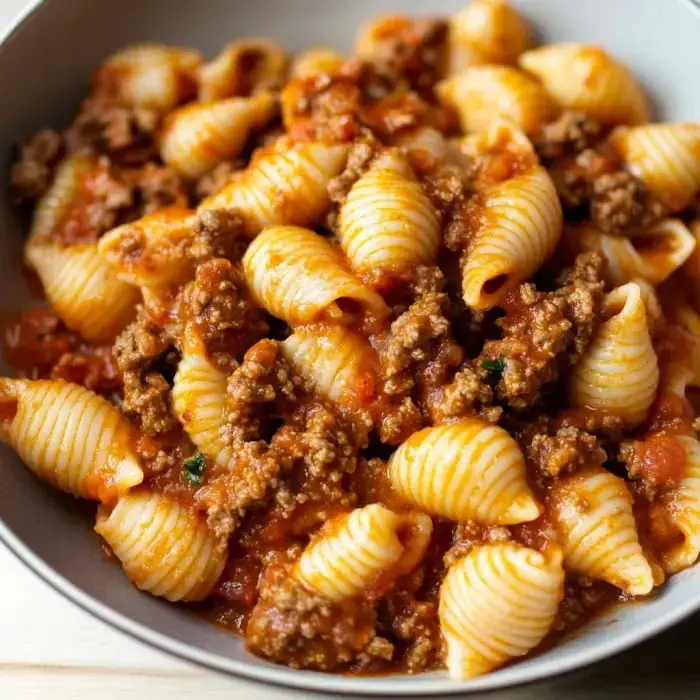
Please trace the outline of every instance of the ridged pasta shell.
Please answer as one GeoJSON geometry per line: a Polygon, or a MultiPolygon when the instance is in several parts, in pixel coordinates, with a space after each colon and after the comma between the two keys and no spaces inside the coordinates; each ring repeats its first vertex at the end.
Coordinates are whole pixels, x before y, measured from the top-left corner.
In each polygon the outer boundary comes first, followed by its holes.
{"type": "Polygon", "coordinates": [[[203,454],[225,469],[233,469],[236,462],[236,453],[224,437],[225,421],[223,415],[227,391],[227,375],[210,363],[203,351],[185,347],[173,383],[172,394],[173,410],[192,441],[203,454]]]}
{"type": "Polygon", "coordinates": [[[333,49],[328,47],[316,47],[303,52],[294,58],[290,71],[292,79],[322,74],[334,75],[338,73],[344,62],[343,56],[333,49]]]}
{"type": "Polygon", "coordinates": [[[416,179],[406,159],[395,151],[388,151],[378,157],[367,172],[354,184],[340,210],[338,233],[343,248],[354,271],[374,287],[381,287],[390,279],[404,275],[418,265],[431,265],[435,263],[441,232],[435,208],[416,179]]]}
{"type": "Polygon", "coordinates": [[[515,63],[519,55],[532,45],[530,28],[523,16],[504,0],[475,0],[451,18],[449,39],[450,53],[450,71],[455,72],[472,65],[483,63],[515,63]]]}
{"type": "Polygon", "coordinates": [[[104,94],[121,100],[134,107],[153,108],[164,112],[173,109],[187,96],[194,93],[193,73],[203,60],[202,54],[195,50],[156,44],[140,44],[127,47],[110,56],[97,71],[93,79],[93,89],[96,94],[104,94]]]}
{"type": "Polygon", "coordinates": [[[674,436],[674,439],[682,445],[686,453],[685,474],[678,487],[663,500],[667,502],[665,507],[675,525],[683,536],[683,541],[662,554],[662,562],[665,571],[671,575],[694,565],[700,554],[700,444],[697,439],[686,436],[674,436]]]}
{"type": "Polygon", "coordinates": [[[0,419],[0,438],[11,446],[30,469],[53,485],[78,497],[95,500],[110,500],[143,481],[143,474],[138,459],[132,449],[134,432],[129,422],[110,402],[79,385],[58,380],[32,380],[0,378],[0,405],[5,405],[1,416],[8,416],[10,406],[14,413],[13,417],[0,419]]]}
{"type": "Polygon", "coordinates": [[[177,207],[166,207],[149,214],[134,222],[122,225],[105,234],[98,242],[98,251],[120,280],[142,288],[154,288],[185,281],[191,276],[193,262],[187,257],[185,248],[193,237],[193,210],[177,207]]]}
{"type": "Polygon", "coordinates": [[[306,382],[312,386],[316,392],[343,406],[360,407],[367,406],[376,395],[378,382],[377,373],[378,358],[365,336],[337,325],[307,326],[299,328],[282,343],[282,349],[285,357],[306,382]]]}
{"type": "Polygon", "coordinates": [[[163,494],[140,490],[123,496],[111,511],[101,508],[98,512],[95,530],[107,543],[120,561],[129,579],[140,589],[171,601],[197,601],[206,598],[212,591],[225,566],[227,555],[225,544],[217,541],[200,514],[163,494]]]}
{"type": "Polygon", "coordinates": [[[678,219],[667,219],[629,238],[604,233],[588,222],[573,230],[575,240],[582,250],[593,250],[601,252],[607,258],[606,280],[615,286],[627,283],[634,279],[642,279],[655,285],[665,281],[673,272],[682,267],[696,248],[696,240],[682,221],[678,219]]]}
{"type": "Polygon", "coordinates": [[[586,407],[621,417],[628,426],[643,421],[655,398],[659,380],[658,360],[651,342],[644,304],[639,286],[632,282],[610,292],[606,298],[604,312],[608,318],[601,325],[594,339],[572,371],[569,384],[569,397],[573,406],[586,407]]]}
{"type": "Polygon", "coordinates": [[[642,123],[649,120],[650,108],[648,100],[641,86],[630,72],[599,46],[573,43],[548,44],[520,55],[519,64],[521,68],[533,74],[540,80],[551,97],[563,108],[581,110],[605,126],[642,123]]]}
{"type": "Polygon", "coordinates": [[[327,189],[331,179],[337,176],[344,167],[348,150],[347,145],[327,145],[319,143],[301,143],[285,151],[275,151],[255,157],[245,172],[218,193],[204,200],[198,209],[235,209],[242,219],[247,234],[252,237],[268,226],[286,224],[302,226],[313,226],[330,207],[330,200],[327,189]]]}
{"type": "Polygon", "coordinates": [[[521,71],[507,66],[487,65],[471,67],[440,82],[435,88],[439,97],[457,110],[463,131],[467,133],[485,131],[494,119],[505,118],[510,120],[527,133],[533,131],[556,116],[558,109],[541,85],[521,71]]]}
{"type": "Polygon", "coordinates": [[[633,499],[624,481],[599,466],[558,478],[553,482],[546,500],[547,515],[552,518],[560,536],[564,554],[564,566],[566,570],[608,582],[630,595],[646,595],[654,588],[654,578],[651,566],[644,555],[638,539],[637,529],[632,509],[633,499]]]}
{"type": "Polygon", "coordinates": [[[47,298],[56,312],[66,325],[76,331],[85,339],[94,343],[110,342],[133,318],[140,295],[138,289],[119,280],[99,254],[96,244],[81,244],[68,247],[61,247],[51,244],[29,245],[26,251],[27,259],[41,280],[47,298]]]}
{"type": "Polygon", "coordinates": [[[545,553],[515,544],[507,543],[477,547],[450,567],[441,586],[439,600],[439,614],[441,629],[447,645],[446,664],[452,679],[465,679],[485,673],[499,667],[511,659],[525,655],[539,644],[552,628],[564,593],[564,571],[561,564],[561,553],[555,546],[545,553]]]}
{"type": "Polygon", "coordinates": [[[397,578],[413,569],[423,558],[432,533],[432,522],[429,516],[417,513],[397,514],[378,504],[372,504],[335,518],[328,522],[306,549],[294,568],[294,576],[311,590],[334,602],[363,595],[373,599],[386,590],[397,578]]]}
{"type": "Polygon", "coordinates": [[[609,141],[622,157],[630,171],[637,177],[660,199],[673,211],[680,211],[692,201],[700,188],[700,124],[690,123],[660,123],[627,128],[618,128],[611,135],[609,141]]]}
{"type": "Polygon", "coordinates": [[[535,273],[550,256],[560,239],[562,228],[562,210],[553,182],[544,168],[537,166],[530,171],[487,188],[477,204],[476,229],[473,233],[473,243],[462,269],[462,284],[464,300],[472,309],[485,310],[493,307],[511,290],[535,273]]]}
{"type": "Polygon", "coordinates": [[[272,117],[274,109],[274,99],[268,92],[249,98],[232,98],[209,103],[193,103],[180,108],[167,118],[162,131],[160,145],[160,153],[164,162],[183,176],[196,179],[225,160],[232,159],[239,155],[253,130],[262,126],[272,117]]]}
{"type": "Polygon", "coordinates": [[[388,308],[380,295],[365,286],[345,269],[342,257],[324,238],[309,230],[293,226],[274,226],[266,229],[252,241],[243,258],[243,267],[246,280],[256,302],[270,313],[293,326],[309,323],[323,319],[344,322],[356,321],[359,316],[381,319],[388,315],[388,308]]]}
{"type": "Polygon", "coordinates": [[[541,509],[527,483],[525,463],[521,450],[513,438],[502,428],[478,419],[467,419],[462,422],[438,427],[427,428],[415,433],[398,448],[389,461],[388,476],[393,487],[406,501],[426,512],[460,521],[473,520],[485,525],[511,525],[535,520],[541,513],[541,509]]]}
{"type": "Polygon", "coordinates": [[[283,48],[276,42],[268,38],[255,37],[232,42],[227,45],[216,58],[200,67],[198,74],[199,90],[198,99],[203,103],[232,97],[249,95],[260,89],[277,87],[284,81],[287,68],[287,57],[283,48]]]}

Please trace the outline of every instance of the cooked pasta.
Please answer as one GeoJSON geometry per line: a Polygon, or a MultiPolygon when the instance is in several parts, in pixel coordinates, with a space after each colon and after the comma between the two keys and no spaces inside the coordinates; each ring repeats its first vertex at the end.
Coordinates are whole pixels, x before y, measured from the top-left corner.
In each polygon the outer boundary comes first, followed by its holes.
{"type": "Polygon", "coordinates": [[[477,419],[469,419],[462,422],[444,426],[424,429],[411,436],[393,455],[388,466],[388,475],[393,488],[407,501],[427,512],[460,521],[473,520],[486,525],[510,525],[535,520],[541,513],[541,508],[526,483],[524,458],[517,444],[503,429],[477,419]]]}
{"type": "Polygon", "coordinates": [[[387,151],[378,157],[367,172],[354,185],[340,211],[338,227],[340,242],[354,271],[372,287],[379,288],[390,283],[393,278],[405,276],[417,265],[431,265],[436,260],[440,237],[439,223],[435,209],[415,177],[405,158],[395,151],[387,151]]]}
{"type": "Polygon", "coordinates": [[[111,404],[103,398],[77,385],[59,380],[30,380],[1,378],[0,383],[0,438],[16,451],[27,466],[39,476],[55,486],[78,497],[95,500],[109,501],[141,482],[144,476],[138,459],[133,448],[134,432],[126,418],[111,404]]]}
{"type": "Polygon", "coordinates": [[[690,203],[700,189],[700,124],[690,123],[663,123],[629,127],[620,127],[610,136],[610,142],[615,150],[621,155],[630,171],[637,177],[673,212],[681,210],[690,203]]]}
{"type": "Polygon", "coordinates": [[[439,600],[439,613],[442,631],[446,644],[446,664],[451,677],[457,679],[471,678],[497,668],[512,659],[525,655],[541,642],[554,625],[559,604],[564,594],[564,571],[561,564],[562,554],[555,546],[545,553],[511,543],[478,546],[450,567],[441,586],[439,600]]]}
{"type": "Polygon", "coordinates": [[[573,405],[606,412],[617,416],[629,424],[636,424],[644,419],[656,395],[659,379],[658,361],[650,337],[644,302],[638,285],[629,283],[612,291],[606,298],[604,312],[607,319],[601,325],[596,336],[584,355],[573,369],[569,384],[569,399],[573,405]]]}
{"type": "Polygon", "coordinates": [[[457,110],[463,131],[467,133],[483,131],[489,128],[492,121],[498,118],[509,119],[526,132],[534,131],[544,123],[556,116],[557,108],[540,84],[515,68],[496,65],[484,65],[471,67],[442,81],[437,85],[436,90],[440,98],[457,110]]]}
{"type": "Polygon", "coordinates": [[[264,125],[273,115],[274,99],[270,94],[262,93],[258,96],[246,98],[231,98],[208,103],[193,103],[180,108],[169,117],[163,128],[159,152],[164,162],[182,175],[192,178],[198,177],[225,160],[234,158],[239,155],[252,131],[264,125]]]}
{"type": "Polygon", "coordinates": [[[650,592],[655,585],[653,571],[640,546],[632,509],[633,499],[624,481],[602,468],[589,468],[556,480],[550,489],[546,501],[547,515],[552,518],[560,535],[564,554],[564,566],[566,570],[606,581],[630,595],[644,595],[650,592]]]}
{"type": "Polygon", "coordinates": [[[324,319],[347,323],[360,317],[383,318],[389,312],[382,298],[347,272],[339,253],[322,237],[309,230],[293,226],[274,226],[268,228],[251,243],[243,259],[245,277],[256,302],[273,315],[286,321],[293,326],[324,319]]]}
{"type": "Polygon", "coordinates": [[[98,512],[95,530],[107,543],[120,561],[129,579],[140,589],[171,601],[199,601],[210,594],[222,572],[226,561],[226,543],[218,541],[200,515],[165,495],[142,490],[123,495],[112,509],[103,507],[98,512]]]}
{"type": "Polygon", "coordinates": [[[593,43],[538,44],[535,28],[514,0],[466,0],[451,16],[370,16],[347,56],[322,44],[289,54],[273,37],[231,38],[206,60],[198,50],[147,43],[129,46],[105,59],[70,125],[42,129],[19,145],[9,178],[13,199],[33,216],[23,256],[47,298],[6,323],[5,359],[18,378],[0,378],[0,437],[38,477],[71,494],[98,502],[97,532],[136,587],[170,601],[197,602],[195,612],[236,629],[251,652],[271,662],[328,673],[446,672],[464,680],[547,648],[613,603],[656,593],[670,575],[695,565],[700,555],[700,248],[700,123],[649,123],[650,103],[632,72],[593,43]]]}
{"type": "Polygon", "coordinates": [[[221,209],[234,209],[242,219],[247,235],[256,236],[264,227],[284,224],[313,227],[330,206],[330,200],[327,189],[332,178],[338,175],[344,166],[347,155],[347,147],[343,145],[327,145],[320,143],[301,143],[284,150],[267,152],[253,159],[247,170],[219,192],[206,199],[200,206],[200,210],[221,209]]]}
{"type": "Polygon", "coordinates": [[[580,110],[607,126],[626,124],[638,124],[648,121],[650,117],[650,109],[647,97],[638,82],[629,71],[599,46],[573,43],[550,44],[525,52],[519,58],[520,67],[538,78],[548,93],[561,107],[580,110]]]}
{"type": "Polygon", "coordinates": [[[359,407],[368,406],[375,397],[378,390],[378,360],[375,352],[364,336],[342,326],[334,325],[301,326],[283,342],[282,347],[285,356],[305,380],[315,391],[342,406],[359,407]]]}
{"type": "Polygon", "coordinates": [[[110,56],[95,74],[93,81],[93,88],[96,93],[116,98],[136,107],[151,108],[163,111],[171,110],[194,92],[194,73],[201,64],[203,59],[199,51],[156,44],[140,44],[127,47],[110,56]]]}
{"type": "Polygon", "coordinates": [[[520,54],[531,47],[532,40],[528,22],[505,0],[474,0],[450,19],[449,65],[452,72],[460,71],[471,65],[494,63],[513,64],[520,54]]]}
{"type": "Polygon", "coordinates": [[[659,284],[666,280],[671,274],[683,266],[696,248],[696,240],[682,221],[677,219],[667,219],[630,237],[618,236],[604,233],[589,222],[571,229],[568,237],[583,250],[598,251],[604,255],[607,261],[607,278],[611,285],[621,285],[638,278],[653,284],[659,284]]]}
{"type": "Polygon", "coordinates": [[[202,102],[210,102],[233,97],[247,96],[263,90],[277,88],[284,82],[287,66],[287,57],[283,48],[276,42],[266,38],[250,38],[232,42],[226,46],[216,58],[200,67],[197,75],[199,84],[198,99],[202,102]]]}
{"type": "Polygon", "coordinates": [[[359,596],[378,597],[398,578],[412,570],[422,559],[432,534],[432,521],[427,515],[416,513],[397,514],[378,504],[372,504],[335,518],[328,522],[302,554],[294,570],[295,577],[312,590],[329,600],[336,601],[359,596]]]}
{"type": "Polygon", "coordinates": [[[482,198],[475,203],[474,231],[470,233],[472,241],[462,268],[462,287],[464,300],[471,308],[481,310],[492,308],[511,290],[534,273],[551,255],[561,235],[562,223],[562,211],[552,180],[543,167],[537,166],[529,172],[496,184],[484,191],[482,198]]]}

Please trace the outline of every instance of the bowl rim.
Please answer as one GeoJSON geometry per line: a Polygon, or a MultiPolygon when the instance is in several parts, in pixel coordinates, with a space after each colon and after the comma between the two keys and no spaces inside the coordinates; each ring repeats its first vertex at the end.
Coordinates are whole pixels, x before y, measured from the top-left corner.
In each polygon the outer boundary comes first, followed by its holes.
{"type": "MultiPolygon", "coordinates": [[[[15,557],[54,590],[75,605],[116,630],[138,641],[186,662],[229,676],[292,690],[304,690],[319,693],[375,697],[397,697],[446,696],[516,688],[539,681],[557,678],[616,655],[666,630],[700,609],[700,591],[675,607],[635,625],[634,629],[602,643],[592,645],[565,660],[550,660],[545,656],[539,657],[540,663],[530,668],[511,667],[512,673],[495,672],[464,681],[451,680],[442,671],[422,676],[399,675],[378,677],[355,677],[296,670],[272,664],[260,666],[204,650],[171,637],[134,620],[88,594],[49,565],[16,535],[4,521],[0,512],[0,540],[15,557]]],[[[0,33],[0,61],[5,47],[54,0],[27,0],[27,4],[0,33]]],[[[684,5],[700,17],[700,0],[676,0],[677,5],[684,5]]]]}

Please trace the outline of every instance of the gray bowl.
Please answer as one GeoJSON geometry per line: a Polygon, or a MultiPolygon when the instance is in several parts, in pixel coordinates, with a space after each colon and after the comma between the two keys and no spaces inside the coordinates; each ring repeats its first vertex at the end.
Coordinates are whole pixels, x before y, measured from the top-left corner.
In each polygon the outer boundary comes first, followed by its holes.
{"type": "MultiPolygon", "coordinates": [[[[57,493],[36,479],[9,450],[0,447],[0,539],[36,573],[71,600],[103,620],[149,644],[187,660],[231,674],[291,687],[377,696],[463,693],[511,686],[569,671],[612,655],[668,627],[700,608],[700,579],[694,569],[674,577],[652,601],[618,608],[549,652],[468,682],[452,682],[441,672],[414,677],[354,678],[291,670],[271,665],[248,654],[239,639],[178,608],[141,593],[130,585],[119,568],[102,557],[92,528],[94,508],[57,493]]],[[[321,0],[138,0],[115,2],[88,0],[47,0],[23,18],[0,45],[0,93],[3,99],[0,139],[1,177],[5,178],[13,143],[39,126],[67,121],[84,93],[87,77],[105,55],[125,44],[149,39],[198,47],[212,54],[233,36],[272,35],[294,50],[321,43],[348,49],[356,26],[375,13],[389,11],[450,13],[460,8],[466,0],[383,0],[344,2],[321,0]]],[[[700,119],[700,10],[688,0],[513,0],[532,19],[542,39],[601,42],[636,71],[655,100],[660,119],[700,119]]],[[[29,301],[19,264],[23,230],[10,209],[5,180],[0,185],[0,313],[20,310],[29,301]]]]}

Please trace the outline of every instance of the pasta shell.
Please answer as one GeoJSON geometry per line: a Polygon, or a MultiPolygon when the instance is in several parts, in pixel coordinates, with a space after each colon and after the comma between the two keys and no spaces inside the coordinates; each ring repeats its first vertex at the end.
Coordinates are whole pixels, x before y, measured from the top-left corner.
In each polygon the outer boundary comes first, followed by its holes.
{"type": "Polygon", "coordinates": [[[677,489],[661,498],[662,502],[673,523],[682,535],[682,541],[662,554],[662,562],[665,571],[671,575],[694,565],[700,554],[700,444],[697,439],[686,436],[674,436],[675,440],[682,445],[686,453],[685,474],[677,489]]]}
{"type": "Polygon", "coordinates": [[[700,189],[700,124],[690,123],[663,123],[616,129],[610,136],[610,142],[624,160],[629,170],[645,184],[647,188],[666,204],[670,211],[680,211],[692,201],[700,189]]]}
{"type": "Polygon", "coordinates": [[[454,679],[465,679],[485,673],[499,667],[511,659],[523,656],[536,647],[553,627],[564,591],[564,571],[561,564],[561,552],[553,546],[546,554],[514,543],[480,546],[450,567],[441,586],[439,598],[439,615],[442,632],[447,645],[446,662],[449,674],[454,679]]]}
{"type": "Polygon", "coordinates": [[[405,158],[395,151],[389,151],[378,157],[368,171],[352,187],[340,211],[338,234],[343,248],[354,271],[376,289],[386,285],[388,281],[409,274],[416,265],[432,265],[436,261],[441,232],[435,209],[415,177],[405,158]]]}
{"type": "Polygon", "coordinates": [[[648,100],[642,88],[631,73],[599,46],[572,43],[548,44],[520,55],[519,64],[521,68],[535,75],[542,83],[549,94],[562,108],[581,110],[605,126],[642,123],[649,120],[650,110],[648,100]]]}
{"type": "Polygon", "coordinates": [[[573,230],[573,237],[582,250],[593,250],[601,252],[607,259],[606,279],[613,286],[624,284],[634,279],[641,279],[654,285],[659,284],[667,279],[673,272],[682,267],[696,248],[696,240],[682,221],[678,219],[667,219],[629,238],[604,233],[591,224],[585,224],[573,230]]]}
{"type": "Polygon", "coordinates": [[[476,64],[495,63],[513,64],[520,54],[530,48],[532,42],[530,28],[523,16],[504,0],[474,0],[452,18],[450,24],[450,71],[455,72],[476,64]]]}
{"type": "Polygon", "coordinates": [[[637,529],[632,509],[633,499],[624,481],[602,468],[591,468],[555,479],[546,500],[547,513],[553,520],[560,535],[564,553],[564,567],[569,571],[608,582],[630,595],[646,595],[654,588],[654,578],[651,566],[645,557],[638,540],[637,529]]]}
{"type": "Polygon", "coordinates": [[[432,521],[427,515],[416,513],[396,514],[379,504],[373,504],[331,519],[305,550],[294,569],[294,576],[310,589],[331,601],[339,601],[363,595],[373,599],[382,594],[396,579],[412,570],[423,558],[432,533],[432,521]]]}
{"type": "Polygon", "coordinates": [[[179,109],[169,116],[164,125],[160,145],[160,154],[166,164],[184,176],[191,178],[199,177],[220,163],[238,156],[244,147],[252,131],[262,126],[272,117],[274,110],[274,98],[267,92],[248,98],[232,98],[209,103],[193,103],[179,109]]]}
{"type": "Polygon", "coordinates": [[[474,520],[485,525],[511,525],[535,520],[542,512],[527,483],[524,458],[515,440],[501,428],[477,419],[468,419],[463,422],[424,429],[415,433],[399,447],[389,461],[388,474],[392,486],[405,500],[426,512],[459,521],[474,520]]]}
{"type": "Polygon", "coordinates": [[[357,322],[358,316],[370,319],[380,319],[387,316],[389,310],[381,296],[366,287],[346,271],[341,256],[325,239],[309,230],[293,226],[274,226],[264,230],[250,245],[243,258],[243,267],[246,280],[256,302],[271,314],[294,326],[325,319],[343,323],[357,322]]]}
{"type": "Polygon", "coordinates": [[[343,56],[333,49],[326,47],[316,47],[299,54],[293,61],[291,69],[291,79],[323,74],[334,75],[338,74],[344,62],[343,56]]]}
{"type": "Polygon", "coordinates": [[[349,330],[342,326],[327,326],[307,326],[299,328],[282,343],[283,352],[285,357],[308,384],[317,392],[327,398],[343,406],[359,407],[368,406],[376,395],[378,382],[377,373],[378,357],[364,335],[349,330]]]}
{"type": "Polygon", "coordinates": [[[120,561],[129,579],[140,589],[173,602],[201,601],[210,594],[222,572],[227,558],[226,546],[215,538],[200,514],[163,494],[140,490],[124,495],[110,511],[102,507],[98,512],[95,530],[107,543],[120,561]]]}
{"type": "Polygon", "coordinates": [[[135,107],[152,108],[165,112],[171,110],[187,97],[194,93],[193,71],[203,62],[202,54],[194,50],[155,44],[140,44],[127,47],[110,56],[98,70],[93,79],[93,89],[96,94],[105,94],[135,107]]]}
{"type": "Polygon", "coordinates": [[[604,312],[607,317],[583,356],[572,370],[569,386],[569,399],[575,407],[586,407],[606,413],[620,416],[628,426],[643,421],[655,397],[659,380],[659,367],[650,336],[645,307],[639,286],[632,282],[612,291],[606,298],[604,312]]]}
{"type": "Polygon", "coordinates": [[[76,331],[88,341],[99,344],[112,341],[133,318],[140,295],[138,289],[119,280],[99,254],[96,244],[83,244],[65,247],[49,244],[28,246],[26,253],[27,259],[41,280],[47,298],[56,312],[66,325],[76,331]]]}
{"type": "Polygon", "coordinates": [[[192,275],[192,264],[187,255],[187,248],[193,237],[192,210],[178,207],[167,207],[156,211],[134,222],[117,227],[102,237],[98,244],[98,252],[111,267],[119,279],[132,285],[151,289],[185,281],[192,275]]]}
{"type": "Polygon", "coordinates": [[[132,449],[134,433],[129,421],[107,400],[78,385],[58,380],[32,380],[0,378],[0,404],[3,408],[0,424],[0,437],[16,451],[24,463],[39,476],[55,486],[78,497],[95,500],[110,500],[143,481],[143,474],[138,460],[132,449]]]}
{"type": "Polygon", "coordinates": [[[268,226],[286,224],[312,227],[330,207],[330,200],[327,189],[331,179],[337,176],[344,167],[348,151],[347,145],[327,145],[319,143],[302,143],[283,151],[274,151],[255,158],[245,172],[218,193],[206,199],[200,206],[199,210],[218,209],[235,209],[243,221],[246,233],[252,237],[268,226]]]}
{"type": "Polygon", "coordinates": [[[285,79],[288,61],[284,49],[276,42],[267,38],[250,38],[229,43],[215,59],[199,68],[198,72],[199,90],[199,101],[208,102],[239,96],[246,96],[257,92],[262,89],[270,89],[279,87],[285,79]]]}
{"type": "Polygon", "coordinates": [[[495,119],[505,118],[510,120],[527,133],[534,131],[544,123],[555,117],[558,110],[550,97],[536,81],[514,68],[496,65],[484,65],[471,67],[440,82],[436,87],[437,93],[442,100],[456,109],[459,115],[462,128],[465,133],[486,131],[495,119]]]}
{"type": "Polygon", "coordinates": [[[537,166],[530,171],[487,188],[476,205],[475,230],[472,235],[472,245],[462,269],[462,284],[464,300],[472,309],[485,310],[493,307],[510,291],[537,271],[552,253],[560,238],[562,227],[562,210],[553,182],[544,168],[537,166]]]}

